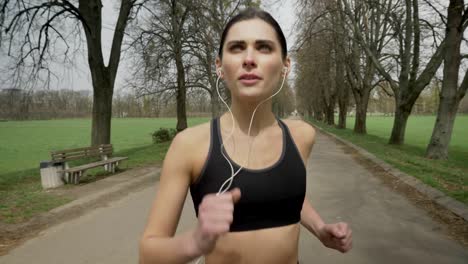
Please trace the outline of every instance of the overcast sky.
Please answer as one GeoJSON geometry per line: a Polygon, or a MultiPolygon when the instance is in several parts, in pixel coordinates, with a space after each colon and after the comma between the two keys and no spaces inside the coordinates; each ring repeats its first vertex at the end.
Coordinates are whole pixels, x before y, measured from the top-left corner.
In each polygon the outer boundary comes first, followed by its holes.
{"type": "MultiPolygon", "coordinates": [[[[89,71],[89,67],[87,63],[86,54],[83,53],[82,55],[75,59],[75,66],[66,68],[62,66],[52,68],[61,79],[61,82],[54,82],[51,88],[54,89],[92,90],[92,85],[89,71]]],[[[275,2],[282,2],[275,5],[269,4],[269,0],[264,0],[262,7],[273,15],[277,19],[287,38],[289,48],[293,45],[294,37],[292,30],[295,18],[294,6],[295,0],[279,1],[275,2]]],[[[113,35],[113,31],[117,18],[116,2],[111,0],[103,0],[103,28],[102,33],[103,53],[106,64],[110,53],[110,49],[113,35]]],[[[115,91],[122,89],[123,82],[126,73],[131,73],[125,59],[125,54],[123,54],[115,85],[115,91]]],[[[0,87],[1,88],[9,88],[7,87],[0,87]]]]}

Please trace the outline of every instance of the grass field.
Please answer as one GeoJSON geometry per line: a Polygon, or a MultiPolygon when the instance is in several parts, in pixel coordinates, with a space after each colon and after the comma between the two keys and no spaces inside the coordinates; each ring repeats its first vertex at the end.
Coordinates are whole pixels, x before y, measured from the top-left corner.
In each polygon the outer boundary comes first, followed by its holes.
{"type": "MultiPolygon", "coordinates": [[[[50,151],[55,150],[85,146],[89,146],[90,142],[91,120],[87,119],[72,119],[70,120],[26,121],[0,122],[0,222],[13,223],[25,221],[41,212],[47,211],[70,201],[65,197],[56,197],[43,191],[40,181],[39,161],[50,160],[50,151]]],[[[130,168],[153,163],[160,163],[163,159],[170,143],[168,142],[157,144],[152,143],[151,133],[161,127],[172,128],[176,127],[176,119],[112,119],[111,140],[114,146],[115,155],[130,157],[127,161],[123,162],[123,168],[130,168]]],[[[101,168],[88,171],[85,181],[92,181],[99,177],[105,176],[105,171],[101,168]]],[[[193,118],[188,120],[190,126],[208,121],[208,118],[193,118]]]]}
{"type": "Polygon", "coordinates": [[[341,130],[313,121],[312,122],[326,130],[354,143],[355,144],[364,148],[375,155],[403,171],[444,192],[456,199],[468,204],[468,116],[462,115],[457,117],[449,150],[449,159],[445,161],[431,160],[424,158],[425,150],[430,139],[435,121],[435,116],[410,116],[407,126],[405,137],[405,145],[401,146],[388,145],[388,139],[390,135],[393,123],[393,117],[367,117],[367,129],[368,135],[358,135],[353,133],[352,129],[354,125],[354,118],[347,118],[347,130],[341,130]]]}
{"type": "MultiPolygon", "coordinates": [[[[27,169],[38,168],[40,161],[50,160],[50,151],[69,148],[73,148],[90,145],[91,125],[91,119],[71,119],[67,120],[27,121],[20,121],[0,122],[0,175],[11,172],[27,169]]],[[[137,118],[133,119],[112,119],[111,140],[115,151],[117,152],[151,144],[151,133],[161,127],[170,128],[175,128],[176,124],[176,119],[170,118],[152,119],[137,118]]],[[[206,117],[189,119],[189,126],[207,121],[206,117]]]]}

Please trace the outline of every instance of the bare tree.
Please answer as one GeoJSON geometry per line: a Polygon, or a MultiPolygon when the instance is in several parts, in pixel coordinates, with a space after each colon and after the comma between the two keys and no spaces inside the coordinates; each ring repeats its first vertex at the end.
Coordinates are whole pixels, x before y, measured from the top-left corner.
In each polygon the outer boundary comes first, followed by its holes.
{"type": "Polygon", "coordinates": [[[313,1],[307,1],[305,0],[300,2],[299,16],[307,18],[303,21],[299,21],[297,25],[299,32],[299,40],[295,48],[297,60],[300,66],[297,75],[296,86],[299,109],[302,112],[307,109],[316,119],[321,120],[324,118],[329,125],[334,125],[334,112],[336,104],[338,92],[336,87],[338,87],[335,76],[337,73],[335,66],[337,62],[336,48],[334,39],[332,18],[331,20],[329,2],[321,0],[313,1]],[[307,107],[307,101],[303,100],[308,100],[311,107],[307,107]],[[309,97],[304,98],[307,94],[309,97]]]}
{"type": "Polygon", "coordinates": [[[277,116],[284,117],[288,117],[294,109],[294,100],[292,91],[287,81],[286,80],[284,86],[282,89],[279,94],[276,95],[272,100],[272,105],[273,111],[277,116]]]}
{"type": "Polygon", "coordinates": [[[174,0],[163,0],[150,3],[145,9],[144,24],[140,25],[135,39],[136,49],[136,65],[140,66],[135,69],[133,82],[139,91],[139,95],[160,94],[166,91],[171,91],[175,92],[177,105],[177,130],[180,131],[187,128],[186,103],[187,75],[191,68],[191,59],[188,50],[189,42],[193,41],[191,25],[189,23],[192,8],[195,8],[195,3],[191,0],[176,1],[174,0]]]}
{"type": "Polygon", "coordinates": [[[317,113],[319,112],[313,110],[317,109],[321,109],[321,107],[317,107],[318,103],[318,97],[314,96],[312,88],[310,84],[314,81],[310,73],[311,69],[311,66],[309,62],[311,62],[311,58],[308,47],[310,43],[305,43],[300,50],[296,51],[294,55],[297,63],[295,69],[296,76],[295,81],[295,90],[297,109],[300,114],[306,118],[313,117],[318,120],[322,120],[322,115],[317,113]]]}
{"type": "Polygon", "coordinates": [[[148,0],[121,0],[118,18],[115,28],[109,60],[107,65],[104,61],[101,38],[102,22],[102,2],[98,0],[81,0],[77,1],[57,0],[16,0],[12,1],[3,0],[0,6],[0,25],[2,33],[0,35],[1,40],[9,42],[9,50],[11,55],[12,49],[17,49],[18,57],[17,67],[25,66],[27,62],[31,62],[36,72],[44,69],[50,74],[47,65],[47,60],[57,55],[53,44],[59,39],[67,46],[63,55],[67,58],[69,54],[68,35],[67,27],[63,21],[70,21],[73,35],[79,33],[79,24],[86,37],[87,53],[93,87],[93,102],[92,121],[91,144],[94,145],[106,143],[110,143],[110,133],[112,109],[112,98],[115,80],[120,60],[122,42],[128,22],[135,17],[138,10],[148,0]]]}
{"type": "Polygon", "coordinates": [[[352,28],[362,47],[379,73],[383,76],[390,85],[395,95],[396,107],[394,122],[392,132],[389,141],[390,144],[403,144],[405,131],[408,118],[414,104],[422,90],[428,85],[443,61],[443,56],[446,43],[442,41],[430,58],[424,69],[421,70],[421,20],[419,16],[419,4],[418,0],[405,0],[403,7],[391,12],[390,21],[393,30],[393,34],[396,38],[398,46],[398,54],[394,58],[399,69],[397,70],[398,80],[396,80],[392,77],[395,73],[395,69],[387,69],[383,66],[375,52],[367,41],[361,29],[351,6],[361,2],[359,1],[341,0],[345,9],[348,18],[352,23],[352,28]]]}
{"type": "Polygon", "coordinates": [[[331,69],[333,61],[332,56],[333,51],[331,43],[331,38],[328,34],[328,42],[324,41],[325,35],[320,35],[304,43],[300,49],[296,52],[297,66],[296,75],[297,77],[295,85],[296,89],[296,96],[298,104],[298,110],[302,113],[306,113],[318,120],[325,121],[330,125],[334,125],[334,110],[336,103],[336,92],[335,85],[333,81],[335,72],[331,69]]]}
{"type": "Polygon", "coordinates": [[[348,73],[347,78],[354,96],[356,107],[356,117],[355,121],[354,132],[359,133],[367,133],[366,121],[369,98],[372,90],[380,81],[376,75],[376,68],[370,56],[364,52],[359,39],[361,36],[375,58],[380,64],[384,64],[385,57],[381,55],[385,47],[388,43],[388,33],[389,27],[388,18],[391,11],[394,8],[392,0],[387,0],[383,1],[355,1],[353,14],[355,14],[350,26],[358,29],[353,31],[352,38],[350,42],[351,50],[347,57],[346,69],[348,73]],[[356,32],[359,31],[360,36],[356,32]]]}
{"type": "Polygon", "coordinates": [[[459,85],[459,79],[460,65],[463,57],[460,52],[464,33],[468,24],[468,7],[465,7],[464,0],[451,0],[448,9],[446,32],[445,40],[446,44],[446,48],[444,54],[444,59],[443,80],[436,122],[433,131],[430,142],[427,148],[426,157],[434,159],[448,159],[448,149],[451,138],[454,123],[460,101],[465,95],[468,85],[468,71],[465,71],[463,81],[459,85]]]}
{"type": "MultiPolygon", "coordinates": [[[[209,0],[198,1],[199,8],[193,9],[193,24],[197,34],[194,35],[194,41],[190,47],[190,53],[197,59],[196,66],[198,70],[193,72],[195,76],[192,76],[193,82],[192,86],[201,88],[209,94],[211,101],[211,110],[213,118],[220,113],[220,108],[218,96],[216,89],[215,61],[223,29],[226,23],[241,9],[249,7],[260,7],[260,1],[248,0],[209,0]]],[[[225,94],[224,88],[221,84],[221,94],[225,94]]]]}
{"type": "Polygon", "coordinates": [[[247,0],[189,1],[173,1],[165,0],[153,4],[153,8],[147,10],[149,15],[146,24],[141,29],[139,34],[136,38],[138,45],[135,65],[145,65],[142,72],[139,67],[132,80],[133,86],[139,90],[139,94],[160,94],[176,91],[178,110],[178,123],[177,127],[179,131],[186,128],[186,95],[188,89],[194,89],[194,92],[207,92],[211,100],[211,109],[213,117],[219,113],[216,88],[215,60],[224,24],[243,7],[260,5],[258,1],[247,0]]]}

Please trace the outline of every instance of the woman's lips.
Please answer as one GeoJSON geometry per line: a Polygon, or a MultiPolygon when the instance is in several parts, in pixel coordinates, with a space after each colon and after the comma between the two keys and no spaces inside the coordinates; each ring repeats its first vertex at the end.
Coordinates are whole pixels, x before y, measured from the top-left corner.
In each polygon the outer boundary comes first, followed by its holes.
{"type": "Polygon", "coordinates": [[[259,79],[240,79],[240,81],[243,85],[250,86],[254,85],[261,80],[259,79]]]}
{"type": "Polygon", "coordinates": [[[243,74],[239,79],[239,80],[243,85],[250,86],[254,85],[262,79],[258,76],[254,74],[243,74]]]}

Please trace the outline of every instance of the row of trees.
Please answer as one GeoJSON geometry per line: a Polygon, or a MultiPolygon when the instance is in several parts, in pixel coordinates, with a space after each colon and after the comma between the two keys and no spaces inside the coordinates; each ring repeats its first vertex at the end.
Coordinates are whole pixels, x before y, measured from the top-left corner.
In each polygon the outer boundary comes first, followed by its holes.
{"type": "MultiPolygon", "coordinates": [[[[77,91],[62,89],[64,90],[30,90],[14,89],[5,89],[0,91],[0,120],[37,120],[67,118],[88,118],[92,116],[92,110],[93,100],[91,91],[85,90],[77,91]]],[[[121,90],[117,90],[113,95],[112,106],[112,117],[116,118],[135,117],[173,117],[177,115],[177,105],[176,98],[169,94],[163,95],[150,95],[138,97],[134,92],[125,92],[121,90]]],[[[188,116],[211,116],[211,106],[210,99],[205,93],[195,92],[189,92],[187,95],[186,108],[188,116]]],[[[281,111],[287,103],[275,103],[278,109],[278,113],[287,114],[281,111]]],[[[277,100],[286,100],[283,97],[277,100]]]]}
{"type": "Polygon", "coordinates": [[[116,76],[120,61],[124,36],[128,36],[128,45],[134,50],[135,77],[127,82],[137,90],[138,96],[153,94],[172,93],[177,99],[177,131],[187,128],[186,113],[186,90],[201,89],[209,94],[212,104],[212,113],[218,112],[216,99],[214,65],[218,43],[224,24],[240,9],[250,6],[259,6],[261,1],[247,0],[177,0],[160,0],[156,1],[142,0],[121,0],[118,6],[118,16],[114,31],[109,59],[105,62],[101,37],[102,29],[102,12],[103,2],[99,0],[0,0],[0,46],[12,59],[10,81],[16,86],[24,86],[24,82],[33,82],[45,76],[47,82],[54,73],[50,69],[50,62],[59,61],[73,63],[74,54],[81,50],[81,44],[86,43],[86,50],[93,88],[92,124],[91,139],[92,145],[110,143],[110,128],[112,112],[112,101],[116,76]]]}
{"type": "Polygon", "coordinates": [[[0,92],[0,119],[13,120],[49,119],[54,118],[66,118],[89,117],[92,109],[92,100],[89,91],[77,91],[65,90],[55,91],[41,90],[33,91],[35,90],[26,91],[19,89],[5,89],[0,92]]]}
{"type": "MultiPolygon", "coordinates": [[[[74,91],[70,90],[33,90],[27,91],[19,89],[5,89],[0,92],[0,119],[9,120],[28,120],[70,118],[90,118],[92,113],[92,92],[87,90],[74,91]]],[[[125,92],[119,88],[113,95],[112,117],[116,118],[135,117],[175,117],[177,113],[177,105],[176,98],[170,93],[155,95],[137,96],[134,91],[125,92]]],[[[207,93],[195,90],[187,93],[186,106],[187,116],[212,116],[212,102],[207,93]]],[[[382,115],[393,115],[395,111],[394,98],[378,86],[372,92],[369,100],[368,113],[382,115]]],[[[420,115],[431,115],[436,114],[439,100],[439,89],[436,82],[433,87],[422,92],[415,104],[412,113],[420,115]]],[[[273,99],[273,111],[279,116],[286,117],[292,113],[295,109],[294,94],[289,87],[285,86],[280,94],[273,99]]],[[[468,96],[460,104],[459,112],[468,114],[468,96]]],[[[348,109],[348,115],[355,115],[354,103],[351,97],[348,109]]]]}
{"type": "Polygon", "coordinates": [[[439,1],[421,0],[301,0],[299,16],[308,18],[298,24],[300,30],[297,54],[298,67],[296,84],[300,109],[318,118],[324,117],[329,124],[334,124],[334,109],[338,104],[340,115],[337,127],[344,128],[349,99],[352,95],[356,110],[356,122],[354,128],[355,133],[366,133],[366,120],[368,105],[372,90],[377,87],[393,98],[395,107],[393,129],[389,140],[389,144],[403,144],[407,121],[421,92],[429,85],[443,63],[442,83],[435,127],[427,151],[427,158],[447,158],[450,139],[455,117],[461,100],[464,96],[468,87],[468,74],[460,68],[463,57],[460,48],[468,22],[468,10],[463,0],[450,0],[449,5],[444,7],[439,1]],[[312,103],[308,105],[307,98],[311,98],[312,103]]]}

